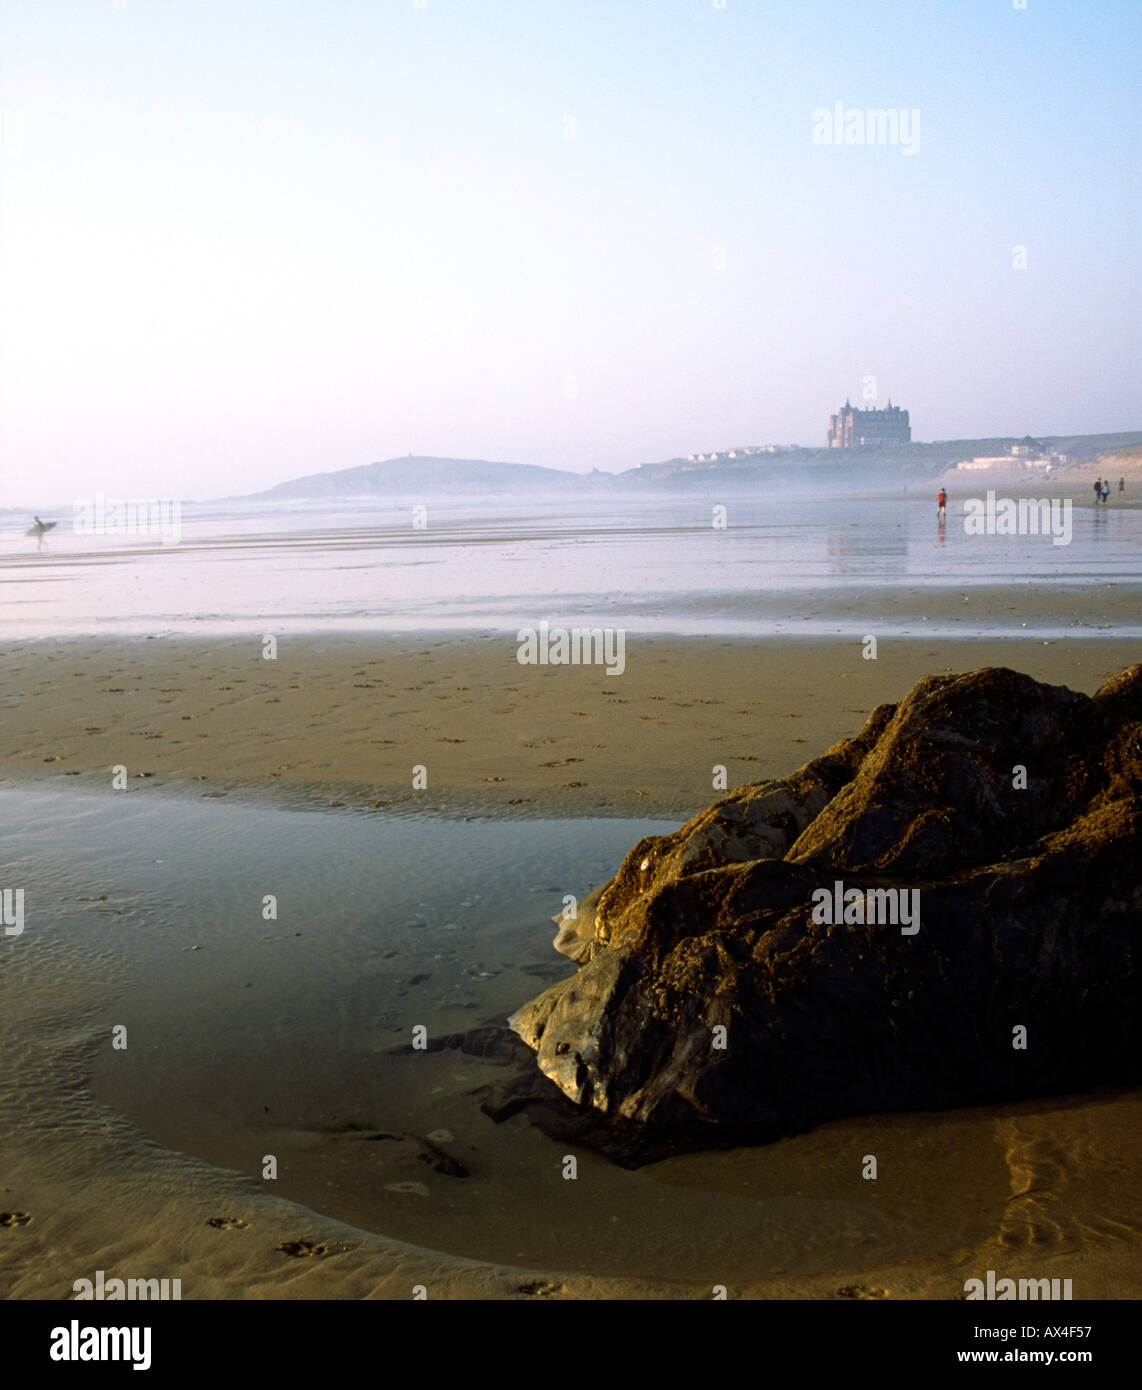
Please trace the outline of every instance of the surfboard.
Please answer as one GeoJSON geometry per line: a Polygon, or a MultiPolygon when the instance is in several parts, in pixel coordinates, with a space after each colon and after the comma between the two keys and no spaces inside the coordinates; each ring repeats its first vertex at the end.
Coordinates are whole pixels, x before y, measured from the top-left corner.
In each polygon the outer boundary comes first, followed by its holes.
{"type": "Polygon", "coordinates": [[[57,522],[40,523],[39,525],[33,525],[25,534],[29,536],[38,536],[43,534],[56,526],[57,522]]]}

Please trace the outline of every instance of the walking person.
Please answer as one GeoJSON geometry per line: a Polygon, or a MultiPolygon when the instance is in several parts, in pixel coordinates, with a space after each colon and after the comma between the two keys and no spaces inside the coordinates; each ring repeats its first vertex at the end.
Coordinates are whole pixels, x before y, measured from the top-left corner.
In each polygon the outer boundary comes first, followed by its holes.
{"type": "Polygon", "coordinates": [[[1107,505],[1110,491],[1110,487],[1109,480],[1103,480],[1101,486],[1101,499],[1103,506],[1107,505]]]}
{"type": "Polygon", "coordinates": [[[1102,482],[1101,477],[1095,479],[1094,486],[1095,503],[1097,507],[1101,497],[1101,490],[1102,482]]]}
{"type": "Polygon", "coordinates": [[[1121,475],[1118,484],[1118,493],[1121,499],[1123,498],[1125,493],[1125,477],[1121,475]]]}
{"type": "Polygon", "coordinates": [[[941,487],[937,500],[937,514],[938,522],[942,522],[946,521],[946,512],[947,494],[945,489],[941,487]]]}

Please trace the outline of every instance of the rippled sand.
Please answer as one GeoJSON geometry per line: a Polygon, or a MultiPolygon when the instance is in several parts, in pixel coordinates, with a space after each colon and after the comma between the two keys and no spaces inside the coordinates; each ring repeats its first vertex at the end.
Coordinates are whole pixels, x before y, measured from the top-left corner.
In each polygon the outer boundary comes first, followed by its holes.
{"type": "Polygon", "coordinates": [[[711,766],[727,765],[730,786],[789,771],[858,726],[875,702],[899,698],[921,673],[1003,663],[1088,691],[1137,655],[1133,644],[1105,638],[1050,645],[1014,638],[956,645],[882,641],[875,663],[854,643],[632,641],[621,679],[586,668],[522,668],[505,638],[325,638],[284,640],[274,664],[248,639],[11,644],[3,649],[6,880],[35,886],[47,929],[0,941],[6,1069],[0,1089],[0,1286],[15,1296],[59,1297],[100,1268],[130,1277],[182,1277],[184,1297],[409,1297],[418,1282],[434,1297],[707,1297],[721,1283],[732,1297],[955,1298],[975,1275],[1073,1277],[1076,1297],[1133,1297],[1142,1217],[1139,1095],[1111,1094],[951,1113],[853,1118],[762,1148],[680,1157],[630,1173],[582,1151],[575,1181],[562,1177],[566,1147],[517,1118],[494,1126],[472,1092],[503,1075],[495,1061],[454,1051],[394,1054],[415,1021],[435,1035],[493,1024],[570,966],[550,951],[551,913],[604,872],[599,852],[584,849],[589,819],[563,823],[528,881],[523,839],[503,819],[655,815],[676,821],[712,800],[711,766]],[[416,872],[444,897],[419,925],[404,910],[412,852],[382,838],[369,850],[355,838],[418,810],[458,817],[466,848],[416,872]],[[130,770],[121,854],[108,852],[90,815],[64,853],[57,818],[33,815],[34,790],[78,790],[103,807],[113,763],[130,770]],[[285,897],[313,894],[301,938],[260,919],[237,930],[238,906],[269,891],[258,877],[276,837],[303,876],[285,897]],[[221,806],[250,816],[318,818],[305,862],[286,830],[236,831],[221,806]],[[155,849],[160,803],[195,809],[167,849],[155,849]],[[443,904],[468,902],[473,930],[452,933],[443,904]],[[505,845],[478,840],[476,814],[495,818],[505,845]],[[113,1024],[127,1025],[133,1045],[118,1055],[107,1044],[113,1024]],[[428,791],[411,790],[412,763],[429,766],[428,791]],[[280,1178],[262,1181],[264,1154],[279,1158],[280,1178]],[[877,1181],[861,1178],[867,1154],[878,1157],[877,1181]],[[437,1149],[468,1174],[432,1164],[437,1149]]]}
{"type": "MultiPolygon", "coordinates": [[[[922,675],[1008,664],[1041,680],[1089,692],[1139,656],[1142,643],[1109,635],[1052,641],[1000,632],[985,642],[894,639],[891,613],[866,624],[877,640],[877,659],[865,660],[861,641],[686,639],[627,635],[625,672],[612,677],[596,666],[520,666],[513,635],[282,637],[274,661],[263,660],[261,637],[134,639],[5,643],[0,648],[0,705],[4,712],[0,775],[106,787],[114,765],[125,766],[130,781],[207,793],[270,794],[317,805],[468,811],[500,815],[668,815],[686,818],[715,799],[713,767],[725,766],[728,786],[784,775],[858,728],[876,703],[899,700],[922,675]],[[426,767],[428,787],[413,790],[413,766],[426,767]]],[[[1016,616],[1034,609],[1010,593],[1005,601],[1016,616]]],[[[943,605],[963,604],[961,595],[944,594],[943,605]]]]}

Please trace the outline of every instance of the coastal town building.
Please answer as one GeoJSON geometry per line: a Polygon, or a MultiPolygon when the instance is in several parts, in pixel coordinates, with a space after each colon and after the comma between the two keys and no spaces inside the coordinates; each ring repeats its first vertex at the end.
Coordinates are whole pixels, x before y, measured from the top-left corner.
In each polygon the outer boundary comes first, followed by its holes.
{"type": "Polygon", "coordinates": [[[976,471],[1001,470],[1021,466],[1026,469],[1050,476],[1054,466],[1068,462],[1068,456],[1055,450],[1028,435],[1023,440],[1009,448],[1009,452],[1001,455],[979,456],[958,462],[955,467],[959,471],[976,471]]]}
{"type": "Polygon", "coordinates": [[[738,446],[732,449],[720,451],[711,451],[707,453],[691,453],[687,456],[688,462],[712,462],[730,459],[737,459],[765,454],[773,454],[780,451],[781,446],[774,444],[753,446],[738,446]]]}
{"type": "Polygon", "coordinates": [[[827,443],[829,448],[846,448],[912,442],[908,411],[892,405],[891,400],[885,408],[860,409],[852,407],[847,399],[844,407],[830,418],[827,443]]]}

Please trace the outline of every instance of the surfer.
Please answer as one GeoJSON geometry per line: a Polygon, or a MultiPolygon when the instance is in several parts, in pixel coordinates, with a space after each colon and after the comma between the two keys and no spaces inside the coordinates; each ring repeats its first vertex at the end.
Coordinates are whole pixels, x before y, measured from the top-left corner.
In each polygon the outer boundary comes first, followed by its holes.
{"type": "Polygon", "coordinates": [[[38,550],[42,550],[42,546],[43,536],[57,524],[54,522],[44,522],[36,515],[33,519],[34,523],[27,534],[36,536],[38,544],[37,546],[38,550]]]}

